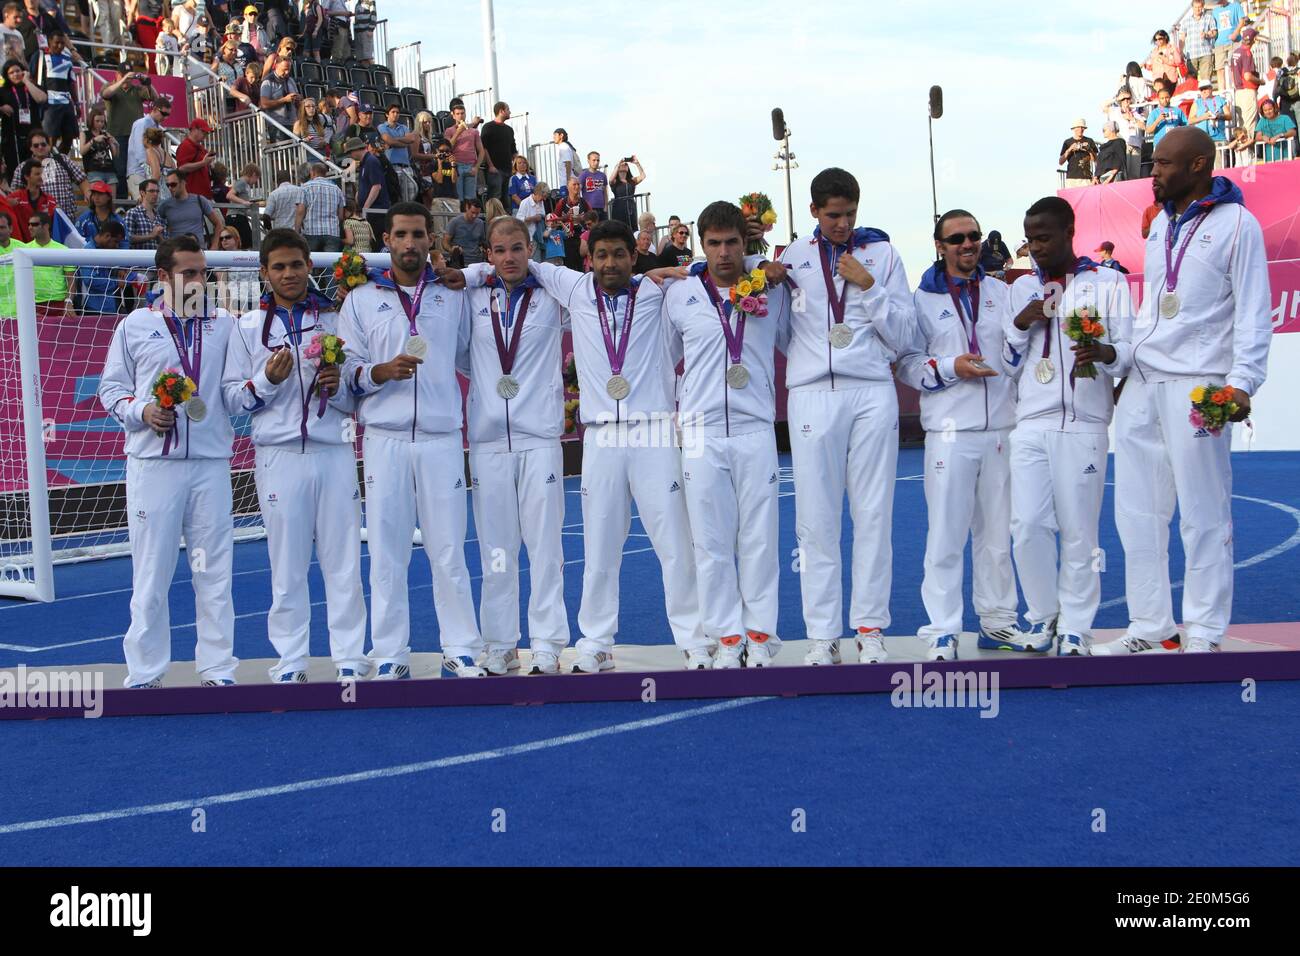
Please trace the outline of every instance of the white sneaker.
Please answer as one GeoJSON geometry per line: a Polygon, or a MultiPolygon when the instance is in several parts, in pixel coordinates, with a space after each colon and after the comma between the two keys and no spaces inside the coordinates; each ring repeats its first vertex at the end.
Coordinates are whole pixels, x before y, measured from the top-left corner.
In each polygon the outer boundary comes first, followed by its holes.
{"type": "Polygon", "coordinates": [[[1121,656],[1137,653],[1165,653],[1178,652],[1181,647],[1181,636],[1176,633],[1163,641],[1153,642],[1127,635],[1113,641],[1093,645],[1091,652],[1093,656],[1121,656]]]}
{"type": "Polygon", "coordinates": [[[559,673],[559,656],[547,650],[533,650],[529,675],[554,675],[559,673]]]}
{"type": "Polygon", "coordinates": [[[946,661],[958,659],[957,647],[958,639],[957,635],[949,634],[934,637],[930,639],[927,651],[927,660],[934,661],[946,661]]]}
{"type": "Polygon", "coordinates": [[[441,668],[440,675],[443,679],[460,678],[476,678],[486,676],[486,671],[475,663],[474,659],[468,656],[444,656],[441,668]]]}
{"type": "Polygon", "coordinates": [[[686,670],[707,670],[712,669],[716,666],[720,666],[714,659],[707,648],[697,648],[686,653],[686,670]]]}
{"type": "Polygon", "coordinates": [[[720,639],[712,665],[714,669],[739,669],[743,664],[746,647],[744,638],[738,635],[731,635],[720,639]]]}
{"type": "Polygon", "coordinates": [[[614,669],[615,664],[611,653],[603,652],[580,652],[577,657],[572,668],[572,673],[592,674],[614,669]]]}
{"type": "Polygon", "coordinates": [[[859,663],[876,663],[883,662],[888,658],[888,654],[883,643],[883,634],[879,628],[859,628],[856,641],[859,663]]]}
{"type": "Polygon", "coordinates": [[[753,668],[759,668],[771,666],[774,659],[780,648],[780,640],[775,640],[769,635],[753,631],[748,631],[744,659],[745,666],[753,668]]]}
{"type": "Polygon", "coordinates": [[[831,640],[810,640],[810,647],[804,658],[804,664],[810,666],[822,666],[835,665],[841,662],[838,639],[831,640]]]}
{"type": "Polygon", "coordinates": [[[1207,638],[1195,637],[1189,637],[1182,648],[1183,653],[1216,653],[1221,652],[1221,647],[1219,642],[1213,641],[1207,638]]]}
{"type": "Polygon", "coordinates": [[[1089,641],[1085,636],[1067,632],[1060,635],[1057,651],[1057,656],[1089,656],[1090,652],[1089,641]]]}
{"type": "Polygon", "coordinates": [[[517,648],[502,649],[498,648],[488,650],[478,665],[485,671],[488,676],[503,676],[513,671],[519,671],[521,664],[517,648]]]}

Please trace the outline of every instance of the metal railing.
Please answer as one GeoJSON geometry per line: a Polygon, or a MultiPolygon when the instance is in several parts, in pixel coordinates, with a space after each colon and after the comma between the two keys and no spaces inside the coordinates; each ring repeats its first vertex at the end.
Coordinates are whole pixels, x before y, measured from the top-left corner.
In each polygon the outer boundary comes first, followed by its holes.
{"type": "Polygon", "coordinates": [[[526,111],[521,114],[513,114],[507,123],[515,132],[516,151],[521,155],[526,155],[529,138],[529,113],[526,111]]]}
{"type": "Polygon", "coordinates": [[[467,117],[471,120],[475,117],[481,117],[486,120],[492,119],[491,107],[492,103],[491,89],[480,89],[472,91],[455,94],[463,100],[467,117]]]}
{"type": "Polygon", "coordinates": [[[394,86],[400,89],[406,87],[419,89],[421,85],[421,42],[415,41],[388,50],[390,68],[392,72],[394,86]]]}
{"type": "Polygon", "coordinates": [[[565,179],[560,168],[557,145],[553,143],[538,143],[527,146],[527,157],[534,174],[540,181],[548,183],[553,189],[565,188],[565,179]]]}
{"type": "Polygon", "coordinates": [[[388,19],[381,19],[377,21],[373,39],[374,50],[376,54],[376,63],[386,66],[391,71],[392,65],[388,43],[388,19]]]}
{"type": "Polygon", "coordinates": [[[420,88],[424,91],[427,108],[434,113],[445,110],[455,94],[455,63],[449,65],[422,71],[420,88]]]}

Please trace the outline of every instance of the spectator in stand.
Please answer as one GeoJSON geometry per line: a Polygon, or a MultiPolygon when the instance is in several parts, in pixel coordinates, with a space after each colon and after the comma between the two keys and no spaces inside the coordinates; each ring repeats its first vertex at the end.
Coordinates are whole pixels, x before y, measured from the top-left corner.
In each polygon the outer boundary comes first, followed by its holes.
{"type": "Polygon", "coordinates": [[[57,31],[49,35],[47,50],[33,60],[34,81],[46,92],[47,97],[42,117],[42,127],[49,137],[58,140],[60,152],[70,153],[78,134],[77,95],[73,70],[74,66],[86,66],[78,53],[66,44],[66,35],[57,31]]]}
{"type": "Polygon", "coordinates": [[[1118,260],[1114,258],[1114,251],[1115,247],[1113,242],[1105,241],[1093,252],[1101,256],[1097,263],[1102,267],[1111,269],[1126,275],[1129,274],[1129,270],[1122,265],[1118,260]]]}
{"type": "Polygon", "coordinates": [[[443,251],[449,255],[449,263],[456,268],[485,261],[486,224],[480,216],[480,208],[477,198],[470,198],[462,201],[462,215],[451,220],[443,237],[442,242],[443,251]]]}
{"type": "Polygon", "coordinates": [[[180,57],[181,43],[174,20],[169,17],[161,21],[154,45],[157,74],[165,76],[186,76],[180,57]]]}
{"type": "Polygon", "coordinates": [[[1295,106],[1300,99],[1300,76],[1297,71],[1300,67],[1300,54],[1293,52],[1287,55],[1286,65],[1277,73],[1273,89],[1273,98],[1278,105],[1280,113],[1296,121],[1295,106]]]}
{"type": "Polygon", "coordinates": [[[335,137],[332,119],[320,112],[316,99],[308,97],[301,101],[298,117],[292,131],[309,146],[325,158],[330,157],[330,145],[335,137]]]}
{"type": "MultiPolygon", "coordinates": [[[[234,269],[219,271],[217,279],[218,283],[217,294],[219,305],[236,315],[240,315],[257,306],[262,290],[260,275],[258,269],[234,269]]],[[[225,252],[237,252],[243,249],[242,237],[238,229],[227,225],[218,234],[218,250],[225,252]]]]}
{"type": "MultiPolygon", "coordinates": [[[[241,66],[238,61],[239,45],[233,36],[228,36],[227,40],[223,42],[219,50],[217,60],[213,67],[222,83],[233,93],[233,88],[238,82],[241,72],[241,66]]],[[[233,110],[234,106],[232,95],[227,95],[227,105],[233,110]]]]}
{"type": "Polygon", "coordinates": [[[211,179],[211,197],[217,205],[228,204],[230,193],[232,187],[229,181],[229,169],[225,164],[218,160],[213,162],[210,169],[211,179]]]}
{"type": "Polygon", "coordinates": [[[554,210],[565,233],[565,265],[575,271],[582,271],[582,259],[580,248],[582,225],[585,215],[591,209],[582,195],[579,181],[576,177],[568,179],[566,195],[555,204],[554,210]]]}
{"type": "Polygon", "coordinates": [[[690,229],[680,222],[671,229],[668,242],[659,257],[659,266],[667,268],[684,266],[689,264],[693,258],[693,253],[690,247],[690,229]]]}
{"type": "Polygon", "coordinates": [[[272,47],[277,46],[281,39],[293,34],[293,25],[296,15],[297,0],[264,0],[263,7],[265,28],[272,47]]]}
{"type": "Polygon", "coordinates": [[[211,30],[211,21],[205,16],[200,16],[194,19],[190,34],[181,41],[182,61],[187,72],[183,73],[188,79],[192,89],[206,89],[213,83],[210,71],[217,44],[211,30]]]}
{"type": "Polygon", "coordinates": [[[642,275],[658,267],[658,257],[653,253],[654,237],[653,232],[642,230],[636,233],[636,251],[633,275],[642,275]]]}
{"type": "Polygon", "coordinates": [[[374,34],[377,22],[376,0],[355,0],[353,11],[354,18],[352,23],[353,37],[353,55],[359,64],[368,66],[374,64],[374,34]]]}
{"type": "Polygon", "coordinates": [[[1221,145],[1227,142],[1226,124],[1232,117],[1231,109],[1225,97],[1214,94],[1212,81],[1208,77],[1199,81],[1200,94],[1192,106],[1190,125],[1196,126],[1206,132],[1216,145],[1216,155],[1215,168],[1221,168],[1225,160],[1225,152],[1221,145]]]}
{"type": "Polygon", "coordinates": [[[435,153],[435,160],[430,172],[433,184],[433,196],[437,199],[456,199],[459,193],[457,185],[457,167],[450,145],[444,141],[438,144],[435,153]]]}
{"type": "Polygon", "coordinates": [[[999,231],[993,229],[987,236],[981,245],[979,265],[987,273],[1001,278],[1005,271],[1010,268],[1013,260],[1009,249],[1003,241],[999,231]]]}
{"type": "Polygon", "coordinates": [[[1144,65],[1145,69],[1157,79],[1164,79],[1175,85],[1180,81],[1183,62],[1182,55],[1177,47],[1171,43],[1169,34],[1164,29],[1156,31],[1152,38],[1153,47],[1144,65]]]}
{"type": "Polygon", "coordinates": [[[1149,114],[1146,131],[1154,146],[1158,146],[1163,137],[1173,128],[1187,125],[1187,120],[1182,111],[1170,105],[1172,95],[1168,89],[1161,89],[1158,95],[1159,106],[1149,114]]]}
{"type": "Polygon", "coordinates": [[[211,223],[213,229],[209,246],[214,250],[219,249],[219,236],[225,224],[221,214],[207,197],[190,195],[186,189],[185,179],[173,170],[168,173],[165,182],[169,192],[158,205],[158,214],[166,228],[165,238],[172,238],[182,235],[192,235],[201,245],[205,241],[206,223],[211,223]]]}
{"type": "Polygon", "coordinates": [[[1289,117],[1281,114],[1273,101],[1265,99],[1261,104],[1262,117],[1256,122],[1256,143],[1264,145],[1262,162],[1275,162],[1295,158],[1296,123],[1289,117]]]}
{"type": "MultiPolygon", "coordinates": [[[[114,188],[109,183],[98,181],[92,183],[90,188],[89,207],[76,221],[76,230],[88,242],[93,242],[96,236],[110,221],[122,224],[120,219],[113,211],[114,188]]],[[[128,248],[124,230],[119,248],[128,248]]]]}
{"type": "Polygon", "coordinates": [[[57,150],[52,148],[50,138],[41,131],[36,129],[28,138],[32,159],[43,162],[44,186],[70,221],[74,221],[78,213],[78,197],[84,202],[88,202],[89,184],[82,168],[57,150]]]}
{"type": "Polygon", "coordinates": [[[608,182],[606,174],[600,167],[600,153],[593,151],[587,154],[588,168],[582,171],[578,177],[583,197],[590,209],[596,212],[600,221],[607,217],[608,182]]]}
{"type": "Polygon", "coordinates": [[[1075,120],[1072,126],[1072,137],[1064,142],[1058,163],[1066,166],[1065,188],[1072,188],[1088,186],[1094,184],[1093,166],[1098,154],[1098,147],[1094,140],[1084,135],[1086,130],[1086,121],[1081,118],[1075,120]]]}
{"type": "Polygon", "coordinates": [[[343,239],[344,247],[363,254],[371,252],[374,246],[374,236],[370,224],[358,214],[356,203],[349,202],[344,206],[343,231],[343,239]]]}
{"type": "Polygon", "coordinates": [[[296,229],[297,223],[301,221],[305,205],[305,198],[302,187],[294,184],[292,173],[288,170],[279,170],[276,175],[276,186],[268,196],[264,208],[264,215],[270,219],[273,228],[296,229]]]}
{"type": "Polygon", "coordinates": [[[486,161],[489,165],[490,171],[495,169],[487,156],[482,144],[479,132],[466,122],[466,111],[463,104],[459,104],[452,111],[454,126],[446,132],[457,167],[457,198],[463,201],[468,198],[477,199],[477,173],[479,165],[486,161]]]}
{"type": "MultiPolygon", "coordinates": [[[[32,129],[40,129],[40,110],[46,99],[46,93],[33,81],[24,64],[14,60],[8,60],[3,67],[5,83],[0,89],[0,113],[3,117],[3,138],[0,142],[5,168],[11,172],[17,170],[19,164],[31,156],[28,144],[32,129]]],[[[25,229],[25,221],[20,225],[25,229]]]]}
{"type": "Polygon", "coordinates": [[[1190,62],[1198,80],[1212,79],[1214,71],[1214,45],[1217,39],[1218,27],[1216,18],[1205,9],[1205,0],[1193,0],[1191,10],[1177,28],[1178,35],[1185,60],[1190,62]]]}
{"type": "Polygon", "coordinates": [[[371,210],[387,210],[390,204],[383,167],[378,158],[359,137],[352,137],[344,143],[344,153],[350,157],[357,169],[357,200],[360,212],[369,222],[374,236],[379,237],[383,235],[384,223],[384,213],[371,210]]]}
{"type": "Polygon", "coordinates": [[[547,215],[544,233],[545,249],[543,255],[543,261],[555,265],[563,265],[565,257],[565,247],[566,235],[557,215],[552,213],[547,215]]]}
{"type": "Polygon", "coordinates": [[[236,83],[232,91],[233,95],[244,103],[251,106],[260,104],[261,76],[261,64],[256,62],[251,62],[245,66],[243,74],[236,83]]]}
{"type": "Polygon", "coordinates": [[[483,125],[480,130],[482,144],[490,162],[486,180],[488,199],[496,198],[506,205],[511,204],[509,187],[510,183],[506,171],[510,169],[517,152],[514,131],[507,123],[511,116],[510,107],[504,102],[497,102],[493,108],[493,120],[483,125]]]}
{"type": "Polygon", "coordinates": [[[115,140],[114,165],[117,186],[116,193],[119,199],[127,198],[127,166],[129,145],[132,127],[144,114],[145,103],[157,97],[148,74],[133,70],[128,63],[118,63],[117,69],[118,79],[102,88],[101,95],[107,108],[107,132],[115,140]]]}
{"type": "Polygon", "coordinates": [[[24,62],[29,64],[39,51],[39,41],[42,36],[47,39],[54,31],[67,32],[67,26],[61,15],[57,16],[42,7],[38,0],[24,0],[25,13],[17,28],[24,38],[24,62]]]}
{"type": "Polygon", "coordinates": [[[45,192],[43,184],[43,165],[38,159],[30,159],[20,167],[14,181],[20,186],[8,195],[7,200],[10,207],[14,210],[16,217],[14,227],[19,240],[24,243],[31,241],[30,220],[34,212],[44,212],[51,218],[58,207],[54,197],[45,192]]]}
{"type": "Polygon", "coordinates": [[[328,43],[328,24],[326,16],[318,0],[302,0],[299,16],[300,32],[302,47],[305,57],[319,63],[321,59],[321,53],[328,43]]]}
{"type": "Polygon", "coordinates": [[[590,210],[583,216],[583,226],[580,236],[579,250],[582,260],[584,273],[592,271],[591,253],[589,242],[590,231],[600,224],[600,216],[596,210],[590,210]]]}
{"type": "Polygon", "coordinates": [[[533,258],[537,261],[543,262],[545,221],[546,217],[545,201],[550,188],[544,183],[535,183],[532,192],[521,201],[514,215],[524,223],[528,230],[534,246],[533,258]]]}
{"type": "Polygon", "coordinates": [[[1141,177],[1142,154],[1145,141],[1145,123],[1133,107],[1132,95],[1126,90],[1122,90],[1117,98],[1115,105],[1108,110],[1107,115],[1108,120],[1115,123],[1125,144],[1126,159],[1125,178],[1129,180],[1135,180],[1141,177]]]}
{"type": "Polygon", "coordinates": [[[115,195],[117,183],[116,162],[117,140],[107,132],[107,114],[101,106],[89,112],[87,129],[81,135],[80,150],[83,170],[88,180],[109,183],[115,195]]]}
{"type": "Polygon", "coordinates": [[[159,241],[165,236],[166,227],[157,210],[162,185],[156,180],[148,179],[141,183],[139,189],[140,204],[127,211],[125,221],[130,248],[140,250],[156,249],[159,241]]]}
{"type": "Polygon", "coordinates": [[[229,0],[206,0],[205,11],[211,19],[214,30],[222,34],[231,23],[229,0]]]}
{"type": "Polygon", "coordinates": [[[191,121],[188,132],[176,149],[177,172],[186,178],[187,193],[212,199],[211,175],[210,169],[216,158],[210,153],[205,144],[206,136],[213,131],[212,126],[200,116],[191,121]]]}
{"type": "Polygon", "coordinates": [[[0,58],[25,60],[25,41],[18,27],[23,17],[22,6],[14,0],[9,2],[4,4],[0,19],[0,58]]]}
{"type": "Polygon", "coordinates": [[[155,127],[145,130],[143,139],[144,147],[144,159],[145,165],[144,178],[153,178],[162,183],[165,172],[175,167],[175,159],[168,142],[164,135],[162,128],[155,127]]]}
{"type": "Polygon", "coordinates": [[[265,30],[259,23],[259,13],[257,7],[251,4],[244,7],[241,28],[239,35],[241,43],[248,45],[258,57],[265,56],[272,48],[271,42],[265,30]]]}
{"type": "Polygon", "coordinates": [[[1096,170],[1098,184],[1109,184],[1126,178],[1127,163],[1126,144],[1120,137],[1118,124],[1113,121],[1107,121],[1103,126],[1104,141],[1099,148],[1096,170]]]}
{"type": "Polygon", "coordinates": [[[645,180],[645,174],[635,155],[620,160],[610,184],[610,189],[613,195],[610,209],[612,218],[625,223],[631,229],[636,229],[636,201],[634,197],[637,187],[645,180]],[[637,168],[636,176],[632,175],[629,164],[637,168]]]}
{"type": "Polygon", "coordinates": [[[274,73],[276,64],[283,59],[289,60],[291,65],[290,72],[292,72],[292,63],[296,49],[296,42],[293,37],[283,36],[279,40],[274,50],[264,58],[262,73],[264,77],[274,73]]]}
{"type": "Polygon", "coordinates": [[[1231,154],[1233,167],[1242,167],[1254,165],[1256,160],[1255,155],[1255,140],[1245,128],[1238,126],[1233,129],[1233,137],[1229,142],[1229,150],[1231,154]]]}
{"type": "Polygon", "coordinates": [[[558,145],[557,154],[558,167],[565,182],[570,178],[578,176],[581,171],[576,150],[569,141],[567,131],[563,128],[557,128],[553,134],[553,142],[558,145]]]}
{"type": "Polygon", "coordinates": [[[146,178],[160,179],[159,175],[154,173],[148,160],[146,152],[145,134],[148,129],[158,129],[161,137],[161,129],[172,108],[171,99],[165,96],[158,96],[152,102],[150,112],[132,124],[127,149],[127,169],[128,195],[132,198],[138,198],[139,183],[146,178]]]}
{"type": "Polygon", "coordinates": [[[497,218],[506,216],[507,213],[504,206],[499,199],[494,197],[486,200],[483,206],[482,216],[485,226],[497,218]]]}
{"type": "MultiPolygon", "coordinates": [[[[290,75],[293,61],[289,58],[281,57],[276,60],[273,72],[269,75],[265,74],[260,87],[260,107],[286,131],[292,128],[297,116],[298,105],[302,98],[296,82],[290,75]]],[[[273,143],[287,138],[287,133],[283,133],[274,126],[268,126],[268,136],[273,143]]]]}
{"type": "Polygon", "coordinates": [[[358,115],[359,123],[349,132],[361,138],[369,148],[378,145],[382,146],[381,137],[376,126],[383,121],[379,117],[379,108],[375,106],[360,109],[358,115]]]}
{"type": "MultiPolygon", "coordinates": [[[[645,211],[638,216],[637,223],[637,227],[638,231],[644,231],[655,237],[658,236],[657,224],[653,213],[649,211],[645,211]]],[[[658,252],[653,253],[657,256],[658,252]]]]}
{"type": "Polygon", "coordinates": [[[1232,53],[1229,62],[1235,92],[1236,120],[1238,125],[1246,129],[1253,139],[1258,112],[1258,90],[1264,83],[1257,72],[1253,50],[1257,35],[1255,29],[1247,28],[1241,32],[1241,42],[1232,53]]]}
{"type": "MultiPolygon", "coordinates": [[[[136,46],[149,50],[154,49],[157,37],[166,12],[167,0],[126,0],[127,18],[134,36],[136,46]]],[[[146,55],[145,71],[162,74],[156,68],[155,58],[151,55],[146,55]]]]}
{"type": "MultiPolygon", "coordinates": [[[[77,269],[81,295],[79,311],[81,315],[114,316],[122,313],[121,301],[119,296],[124,284],[122,280],[126,275],[126,270],[105,266],[91,266],[77,269]]],[[[108,250],[128,247],[123,223],[115,217],[105,223],[91,240],[92,248],[108,250]]]]}
{"type": "Polygon", "coordinates": [[[527,159],[522,155],[516,155],[512,162],[512,173],[509,184],[508,190],[513,211],[517,212],[526,199],[532,195],[537,183],[537,178],[531,170],[527,159]]]}
{"type": "Polygon", "coordinates": [[[397,201],[413,200],[419,192],[418,184],[411,163],[411,149],[419,147],[419,136],[400,121],[401,105],[395,102],[386,107],[386,121],[377,127],[387,161],[393,166],[397,173],[402,192],[397,201]]]}
{"type": "Polygon", "coordinates": [[[197,0],[183,0],[183,2],[172,2],[170,18],[173,22],[178,40],[189,40],[194,30],[194,24],[198,17],[197,6],[197,0]]]}
{"type": "Polygon", "coordinates": [[[354,15],[347,5],[346,0],[321,0],[323,8],[327,14],[332,35],[331,46],[331,59],[336,62],[341,62],[352,56],[352,48],[349,22],[354,15]]]}
{"type": "Polygon", "coordinates": [[[260,200],[261,185],[260,180],[260,167],[254,163],[248,163],[241,171],[240,177],[233,184],[227,198],[229,203],[242,206],[250,206],[257,205],[260,200]]]}
{"type": "Polygon", "coordinates": [[[663,237],[659,239],[656,249],[656,255],[662,255],[664,250],[672,243],[673,238],[673,234],[677,226],[681,224],[681,220],[679,216],[675,215],[670,215],[668,223],[667,231],[663,237]]]}
{"type": "Polygon", "coordinates": [[[316,163],[311,166],[311,177],[302,190],[304,198],[304,213],[296,229],[306,238],[310,251],[339,252],[343,246],[340,239],[341,224],[346,203],[342,190],[328,178],[329,170],[324,163],[316,163]]]}
{"type": "Polygon", "coordinates": [[[1234,46],[1239,40],[1246,21],[1241,4],[1235,0],[1217,0],[1217,5],[1211,12],[1216,18],[1218,30],[1214,48],[1214,70],[1219,76],[1219,85],[1222,89],[1224,71],[1228,64],[1234,46]]]}

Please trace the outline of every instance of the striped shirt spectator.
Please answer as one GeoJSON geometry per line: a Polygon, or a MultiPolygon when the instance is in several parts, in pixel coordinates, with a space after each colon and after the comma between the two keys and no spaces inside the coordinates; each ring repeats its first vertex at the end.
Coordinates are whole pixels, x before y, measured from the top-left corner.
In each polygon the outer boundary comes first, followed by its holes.
{"type": "Polygon", "coordinates": [[[165,223],[157,213],[157,204],[159,199],[161,186],[156,180],[145,180],[140,189],[141,203],[128,211],[125,215],[125,223],[130,246],[134,249],[156,249],[161,238],[165,235],[166,229],[165,223]]]}
{"type": "Polygon", "coordinates": [[[341,189],[327,177],[329,168],[322,164],[314,164],[311,169],[312,177],[302,188],[304,212],[301,230],[312,251],[340,251],[342,247],[340,233],[341,213],[345,205],[345,198],[341,189]]]}

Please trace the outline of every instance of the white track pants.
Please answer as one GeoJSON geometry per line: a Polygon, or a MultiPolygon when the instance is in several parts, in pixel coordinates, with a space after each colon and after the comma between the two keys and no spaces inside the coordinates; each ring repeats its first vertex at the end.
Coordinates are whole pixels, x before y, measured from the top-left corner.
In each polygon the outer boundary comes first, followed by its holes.
{"type": "Polygon", "coordinates": [[[310,657],[311,602],[308,579],[314,544],[325,586],[331,657],[336,667],[347,667],[364,673],[369,667],[365,657],[366,611],[360,572],[361,506],[353,446],[309,444],[305,453],[297,445],[256,447],[256,483],[271,564],[272,601],[267,623],[269,638],[280,659],[270,672],[273,681],[285,673],[306,670],[310,657]]]}
{"type": "Polygon", "coordinates": [[[1009,428],[1005,430],[932,433],[926,435],[924,488],[929,517],[921,594],[930,622],[918,632],[924,638],[961,633],[963,622],[963,556],[968,536],[972,539],[973,603],[982,626],[993,629],[1016,623],[1018,604],[1014,571],[1011,559],[1010,516],[1011,509],[1009,428]]]}
{"type": "Polygon", "coordinates": [[[584,435],[582,479],[582,508],[584,531],[584,563],[583,588],[578,620],[581,637],[576,644],[580,651],[611,652],[618,627],[619,577],[622,556],[630,526],[633,499],[661,566],[667,616],[676,644],[681,650],[710,647],[700,619],[691,534],[686,506],[679,449],[666,443],[654,448],[628,440],[628,432],[620,432],[617,424],[589,426],[584,435]]]}
{"type": "Polygon", "coordinates": [[[1027,606],[1026,619],[1034,625],[1058,618],[1057,631],[1089,636],[1100,599],[1100,569],[1104,566],[1098,544],[1100,515],[1105,483],[1108,443],[1106,433],[1063,432],[1020,426],[1011,433],[1011,526],[1017,570],[1027,606]]]}
{"type": "Polygon", "coordinates": [[[564,597],[562,538],[565,508],[562,447],[557,439],[551,446],[512,452],[470,452],[470,463],[474,481],[472,500],[482,567],[480,625],[487,650],[516,648],[520,638],[520,613],[519,558],[521,543],[527,548],[530,582],[528,625],[530,647],[559,653],[568,643],[569,633],[564,597]]]}
{"type": "Polygon", "coordinates": [[[234,612],[231,593],[233,546],[231,467],[228,459],[179,460],[128,458],[126,488],[129,538],[132,558],[131,622],[123,643],[127,670],[126,686],[145,683],[163,675],[172,661],[168,593],[178,561],[182,533],[185,540],[196,604],[196,669],[201,679],[233,679],[238,661],[233,655],[234,612]]]}
{"type": "Polygon", "coordinates": [[[366,434],[363,445],[366,492],[366,525],[371,565],[372,639],[371,659],[377,667],[385,663],[410,664],[410,635],[408,573],[417,518],[432,574],[433,598],[440,634],[440,647],[444,655],[478,657],[483,647],[475,617],[465,553],[467,511],[461,435],[457,433],[415,443],[366,434]]]}
{"type": "Polygon", "coordinates": [[[832,640],[843,635],[841,543],[842,516],[846,489],[853,526],[850,627],[889,627],[889,598],[892,582],[892,520],[898,450],[898,404],[893,383],[838,391],[795,390],[788,397],[788,415],[795,485],[796,531],[802,562],[801,585],[803,612],[809,639],[832,640]]]}
{"type": "Polygon", "coordinates": [[[1191,389],[1205,380],[1148,384],[1129,378],[1116,411],[1116,522],[1125,553],[1129,635],[1156,642],[1174,633],[1168,547],[1171,520],[1177,502],[1185,560],[1182,616],[1188,636],[1220,641],[1228,630],[1233,596],[1233,535],[1231,505],[1230,425],[1218,437],[1200,434],[1188,422],[1191,389]]]}
{"type": "Polygon", "coordinates": [[[686,496],[692,534],[704,632],[711,642],[750,630],[776,637],[779,581],[778,463],[774,431],[767,429],[738,436],[709,436],[698,439],[699,456],[683,458],[686,496]]]}

